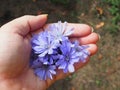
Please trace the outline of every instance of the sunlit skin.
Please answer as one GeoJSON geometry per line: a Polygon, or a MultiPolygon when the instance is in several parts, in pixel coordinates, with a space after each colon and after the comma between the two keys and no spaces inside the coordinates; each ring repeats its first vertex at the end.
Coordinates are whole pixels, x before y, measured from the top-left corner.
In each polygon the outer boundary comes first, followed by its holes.
{"type": "MultiPolygon", "coordinates": [[[[56,76],[55,75],[53,80],[47,79],[49,80],[44,81],[40,80],[37,76],[35,76],[33,71],[29,66],[29,61],[31,49],[31,45],[30,43],[31,37],[31,33],[37,33],[43,29],[40,28],[46,28],[49,24],[48,25],[44,27],[44,26],[46,23],[47,19],[47,15],[43,15],[35,16],[27,15],[19,18],[12,20],[14,21],[9,22],[1,27],[0,30],[0,90],[45,90],[57,80],[61,79],[65,77],[70,74],[64,74],[61,70],[57,71],[57,75],[56,76]]],[[[89,45],[89,47],[88,49],[91,54],[92,55],[93,55],[97,52],[97,48],[96,43],[99,39],[98,35],[97,34],[92,32],[92,28],[89,26],[84,24],[80,24],[70,23],[67,25],[74,27],[74,32],[70,37],[71,40],[76,40],[76,39],[83,45],[89,45]]],[[[89,60],[89,58],[88,58],[85,63],[80,62],[75,64],[75,66],[76,70],[81,68],[87,64],[89,60]]]]}

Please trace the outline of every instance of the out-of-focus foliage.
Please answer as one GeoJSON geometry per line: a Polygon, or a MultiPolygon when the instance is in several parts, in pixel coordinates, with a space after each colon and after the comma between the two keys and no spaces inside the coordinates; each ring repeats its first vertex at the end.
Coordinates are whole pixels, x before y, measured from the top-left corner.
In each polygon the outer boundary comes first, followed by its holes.
{"type": "Polygon", "coordinates": [[[120,0],[104,0],[109,6],[109,10],[112,16],[111,23],[112,21],[112,26],[110,27],[113,27],[109,29],[111,33],[117,33],[120,29],[120,0]]]}
{"type": "Polygon", "coordinates": [[[51,2],[57,4],[55,3],[59,4],[57,3],[65,5],[69,4],[70,0],[50,0],[51,2]]]}

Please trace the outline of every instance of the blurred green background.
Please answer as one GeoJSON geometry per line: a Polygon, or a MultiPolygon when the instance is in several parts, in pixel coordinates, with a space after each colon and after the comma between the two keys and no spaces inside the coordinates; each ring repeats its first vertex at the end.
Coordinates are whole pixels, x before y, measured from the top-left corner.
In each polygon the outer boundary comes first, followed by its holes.
{"type": "Polygon", "coordinates": [[[0,26],[9,21],[15,18],[28,14],[36,15],[41,14],[48,14],[48,22],[56,22],[60,20],[63,21],[67,21],[73,23],[84,23],[89,25],[93,27],[95,32],[99,34],[100,34],[101,38],[99,42],[97,44],[99,48],[98,52],[95,56],[91,57],[91,59],[88,65],[79,70],[74,74],[62,80],[57,81],[54,85],[53,85],[47,90],[120,90],[120,0],[0,0],[0,26]]]}

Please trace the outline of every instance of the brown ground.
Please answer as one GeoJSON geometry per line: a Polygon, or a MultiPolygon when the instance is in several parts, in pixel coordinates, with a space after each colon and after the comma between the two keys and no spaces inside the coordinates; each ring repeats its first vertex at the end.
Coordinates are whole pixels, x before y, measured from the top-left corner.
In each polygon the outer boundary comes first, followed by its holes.
{"type": "Polygon", "coordinates": [[[95,32],[99,33],[101,35],[101,39],[98,44],[99,48],[99,50],[97,54],[91,58],[91,60],[89,64],[85,67],[81,69],[76,73],[62,80],[58,81],[52,86],[51,86],[49,90],[120,90],[120,39],[120,33],[119,31],[117,35],[112,36],[109,32],[108,27],[112,28],[111,25],[110,21],[111,17],[109,14],[108,10],[108,6],[106,4],[102,3],[102,0],[77,0],[77,3],[73,0],[69,6],[65,7],[62,5],[55,5],[50,2],[47,0],[0,0],[0,25],[2,25],[7,22],[17,17],[28,14],[32,14],[34,15],[42,13],[47,13],[49,14],[49,18],[48,22],[55,22],[59,20],[71,22],[84,23],[86,23],[90,25],[95,28],[95,32]],[[104,13],[100,14],[99,10],[96,9],[96,7],[102,9],[104,13]]]}

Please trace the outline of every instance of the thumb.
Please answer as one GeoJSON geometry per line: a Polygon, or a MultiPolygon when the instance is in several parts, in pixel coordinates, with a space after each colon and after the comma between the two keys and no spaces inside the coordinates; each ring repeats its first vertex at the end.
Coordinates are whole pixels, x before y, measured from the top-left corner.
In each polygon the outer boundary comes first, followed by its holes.
{"type": "Polygon", "coordinates": [[[30,31],[34,31],[42,27],[44,27],[42,26],[46,23],[47,19],[47,14],[43,14],[43,15],[34,16],[30,15],[26,15],[19,18],[12,20],[14,21],[9,22],[1,27],[0,29],[3,29],[0,31],[7,31],[5,32],[15,33],[19,34],[23,36],[27,35],[30,31]]]}

